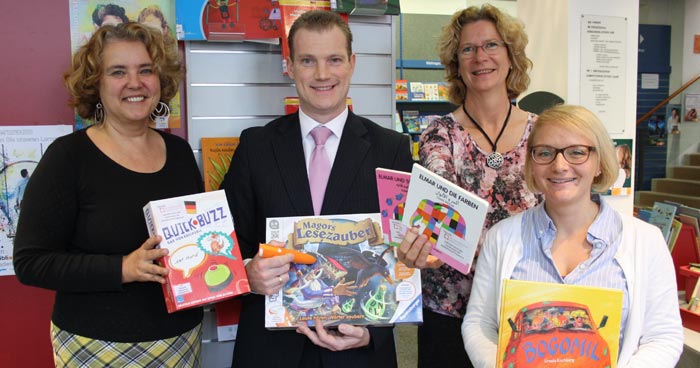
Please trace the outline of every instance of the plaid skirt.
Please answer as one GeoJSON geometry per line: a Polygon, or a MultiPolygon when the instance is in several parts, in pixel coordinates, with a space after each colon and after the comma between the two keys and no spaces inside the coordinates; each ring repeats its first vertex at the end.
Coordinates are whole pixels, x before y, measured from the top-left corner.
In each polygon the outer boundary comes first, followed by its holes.
{"type": "Polygon", "coordinates": [[[53,347],[55,366],[60,368],[67,367],[108,367],[159,368],[164,367],[191,368],[198,368],[201,364],[201,343],[202,333],[200,324],[191,330],[172,338],[154,341],[130,343],[113,342],[93,339],[73,334],[57,327],[51,322],[51,338],[53,347]]]}

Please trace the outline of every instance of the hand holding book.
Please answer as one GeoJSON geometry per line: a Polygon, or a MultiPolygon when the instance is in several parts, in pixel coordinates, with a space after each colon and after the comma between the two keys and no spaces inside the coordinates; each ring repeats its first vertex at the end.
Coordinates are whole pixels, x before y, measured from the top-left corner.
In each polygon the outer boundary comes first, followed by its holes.
{"type": "Polygon", "coordinates": [[[427,236],[421,234],[419,227],[414,226],[407,231],[402,241],[397,250],[397,255],[399,260],[409,267],[423,269],[429,268],[436,269],[442,266],[444,262],[435,256],[430,254],[433,245],[428,240],[427,236]]]}

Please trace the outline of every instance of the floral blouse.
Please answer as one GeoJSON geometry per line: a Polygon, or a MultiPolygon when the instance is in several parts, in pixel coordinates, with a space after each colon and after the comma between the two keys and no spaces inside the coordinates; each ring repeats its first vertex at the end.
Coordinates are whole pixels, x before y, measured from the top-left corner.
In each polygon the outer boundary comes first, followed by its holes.
{"type": "MultiPolygon", "coordinates": [[[[487,152],[483,151],[472,138],[470,134],[449,114],[431,122],[420,137],[420,159],[421,165],[486,200],[490,205],[477,250],[478,254],[486,231],[494,224],[503,219],[537,205],[543,200],[541,194],[534,194],[527,189],[524,182],[524,167],[527,139],[537,116],[530,113],[525,131],[518,145],[510,151],[503,153],[504,161],[500,169],[492,169],[486,165],[487,152]]],[[[438,269],[427,269],[422,272],[423,294],[424,306],[434,312],[463,319],[471,290],[475,260],[469,275],[464,275],[449,266],[445,265],[438,269]]]]}

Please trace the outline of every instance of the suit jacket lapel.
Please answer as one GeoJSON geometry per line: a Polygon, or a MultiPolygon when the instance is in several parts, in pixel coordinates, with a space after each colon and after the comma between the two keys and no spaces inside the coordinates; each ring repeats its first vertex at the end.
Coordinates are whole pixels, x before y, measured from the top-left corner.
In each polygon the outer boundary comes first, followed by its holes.
{"type": "Polygon", "coordinates": [[[301,139],[301,132],[298,114],[295,114],[286,122],[279,126],[278,133],[272,141],[272,147],[281,177],[288,196],[296,214],[300,216],[313,215],[313,209],[306,167],[301,139]]]}
{"type": "Polygon", "coordinates": [[[364,137],[368,130],[353,113],[349,112],[348,118],[345,125],[326,189],[321,214],[331,214],[340,213],[342,202],[347,192],[348,193],[356,175],[370,148],[370,142],[364,137]]]}

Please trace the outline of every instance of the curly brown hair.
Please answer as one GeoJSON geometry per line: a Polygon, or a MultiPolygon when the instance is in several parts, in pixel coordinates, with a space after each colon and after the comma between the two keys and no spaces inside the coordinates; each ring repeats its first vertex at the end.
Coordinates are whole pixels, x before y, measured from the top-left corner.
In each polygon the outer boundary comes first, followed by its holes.
{"type": "Polygon", "coordinates": [[[103,72],[102,67],[102,53],[108,43],[118,41],[134,41],[143,43],[153,63],[154,72],[158,75],[160,80],[161,94],[160,100],[166,104],[178,93],[182,72],[182,67],[175,41],[166,42],[161,32],[135,22],[122,23],[124,24],[102,26],[91,36],[90,40],[77,51],[73,57],[72,66],[64,73],[63,80],[70,96],[69,106],[74,107],[81,118],[91,119],[95,112],[95,106],[100,101],[99,90],[99,85],[103,72]]]}
{"type": "Polygon", "coordinates": [[[528,72],[532,67],[532,63],[525,53],[525,48],[528,42],[528,37],[524,30],[524,24],[520,20],[502,12],[491,4],[485,4],[480,7],[472,6],[456,12],[452,17],[450,22],[444,27],[438,44],[441,63],[445,66],[446,78],[449,85],[448,97],[452,103],[459,105],[465,101],[467,89],[459,73],[459,52],[462,28],[466,25],[481,20],[489,21],[494,24],[498,33],[505,43],[508,51],[508,55],[512,68],[506,80],[506,85],[509,98],[514,99],[527,89],[530,82],[528,72]]]}

